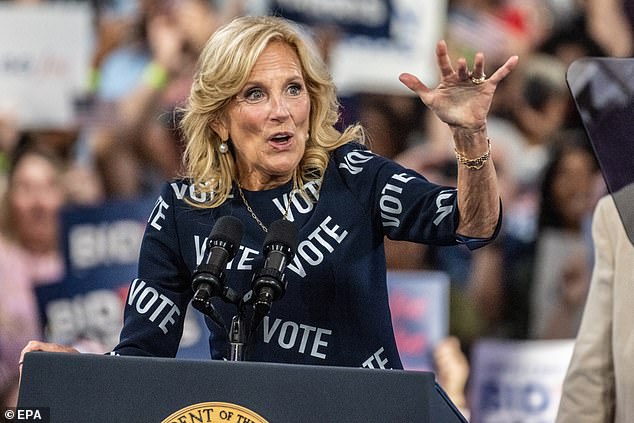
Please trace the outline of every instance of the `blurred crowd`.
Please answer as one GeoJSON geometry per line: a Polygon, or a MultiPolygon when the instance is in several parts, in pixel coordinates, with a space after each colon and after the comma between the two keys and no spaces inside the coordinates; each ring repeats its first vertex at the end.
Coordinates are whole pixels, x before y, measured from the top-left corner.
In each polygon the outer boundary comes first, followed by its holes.
{"type": "MultiPolygon", "coordinates": [[[[478,338],[533,339],[574,338],[589,285],[592,253],[588,224],[596,202],[606,189],[596,160],[569,93],[565,77],[568,64],[582,56],[632,56],[633,46],[634,0],[448,0],[444,37],[454,57],[472,58],[476,51],[484,51],[487,69],[495,69],[511,55],[520,55],[520,65],[499,87],[488,123],[494,160],[501,184],[504,218],[501,234],[493,245],[471,253],[463,247],[432,248],[416,244],[387,242],[388,266],[392,269],[442,270],[451,277],[450,334],[459,341],[450,344],[468,356],[470,347],[478,338]]],[[[83,100],[81,118],[73,127],[30,130],[19,129],[9,112],[0,112],[0,193],[5,197],[0,212],[0,350],[0,397],[15,379],[19,352],[28,340],[42,337],[33,287],[57,280],[64,271],[60,252],[57,213],[67,204],[96,204],[113,199],[130,199],[156,195],[159,182],[179,175],[183,144],[177,127],[179,105],[187,95],[198,52],[213,31],[236,15],[266,11],[261,2],[241,0],[105,0],[93,1],[95,38],[89,95],[83,100]]],[[[373,151],[396,160],[437,182],[454,185],[457,170],[449,132],[427,112],[418,98],[390,94],[358,93],[341,99],[347,124],[356,119],[367,127],[373,151]]],[[[316,40],[327,56],[332,39],[316,40]]]]}

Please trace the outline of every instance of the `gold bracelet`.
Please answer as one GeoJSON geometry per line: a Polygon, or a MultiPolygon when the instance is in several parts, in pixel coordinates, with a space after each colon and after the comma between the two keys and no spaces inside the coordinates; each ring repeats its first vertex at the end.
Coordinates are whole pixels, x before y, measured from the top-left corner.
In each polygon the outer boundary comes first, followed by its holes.
{"type": "Polygon", "coordinates": [[[457,151],[458,150],[454,147],[455,154],[458,162],[468,168],[468,169],[477,170],[481,169],[488,160],[489,160],[491,152],[491,140],[487,137],[488,148],[486,153],[479,157],[474,159],[469,159],[457,151]]]}

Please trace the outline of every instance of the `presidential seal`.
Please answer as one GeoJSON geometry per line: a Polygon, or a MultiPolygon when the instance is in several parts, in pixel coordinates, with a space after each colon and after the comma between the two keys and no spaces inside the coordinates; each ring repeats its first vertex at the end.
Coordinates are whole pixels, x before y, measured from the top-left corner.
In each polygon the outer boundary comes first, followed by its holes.
{"type": "Polygon", "coordinates": [[[188,406],[175,412],[160,423],[184,423],[207,422],[252,423],[267,423],[269,422],[256,413],[244,407],[234,404],[222,402],[205,402],[188,406]]]}

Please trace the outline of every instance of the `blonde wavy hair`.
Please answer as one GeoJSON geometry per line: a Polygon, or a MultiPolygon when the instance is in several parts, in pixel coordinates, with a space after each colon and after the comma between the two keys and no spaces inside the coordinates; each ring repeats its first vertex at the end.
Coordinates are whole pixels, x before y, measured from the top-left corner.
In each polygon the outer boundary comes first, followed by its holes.
{"type": "Polygon", "coordinates": [[[323,177],[332,150],[350,141],[365,143],[364,131],[359,124],[351,125],[342,133],[334,127],[339,118],[339,104],[334,83],[325,63],[297,25],[283,18],[267,16],[237,18],[214,33],[205,46],[200,56],[188,100],[183,110],[183,117],[180,124],[186,143],[183,159],[186,177],[191,181],[197,193],[213,193],[210,200],[197,206],[211,208],[220,206],[230,195],[233,183],[238,181],[237,167],[232,153],[219,153],[220,137],[212,128],[212,123],[220,121],[233,99],[246,83],[258,57],[270,42],[279,41],[286,43],[297,53],[302,67],[303,75],[310,98],[310,136],[306,144],[305,152],[293,176],[294,189],[299,189],[309,182],[323,177]]]}

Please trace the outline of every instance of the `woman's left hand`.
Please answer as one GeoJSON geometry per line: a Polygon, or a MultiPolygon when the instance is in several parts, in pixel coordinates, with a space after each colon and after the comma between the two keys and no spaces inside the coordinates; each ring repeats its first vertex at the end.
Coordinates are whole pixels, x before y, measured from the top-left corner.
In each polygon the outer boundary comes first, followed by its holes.
{"type": "Polygon", "coordinates": [[[440,82],[435,88],[430,89],[415,76],[406,72],[399,76],[400,81],[411,90],[415,92],[420,98],[439,118],[453,129],[475,132],[484,128],[494,93],[498,84],[514,69],[518,62],[518,56],[512,56],[488,78],[484,74],[485,61],[483,53],[475,54],[473,71],[469,71],[466,59],[462,57],[457,60],[457,65],[455,69],[450,60],[446,43],[442,40],[437,43],[436,51],[437,61],[440,72],[440,82]]]}

